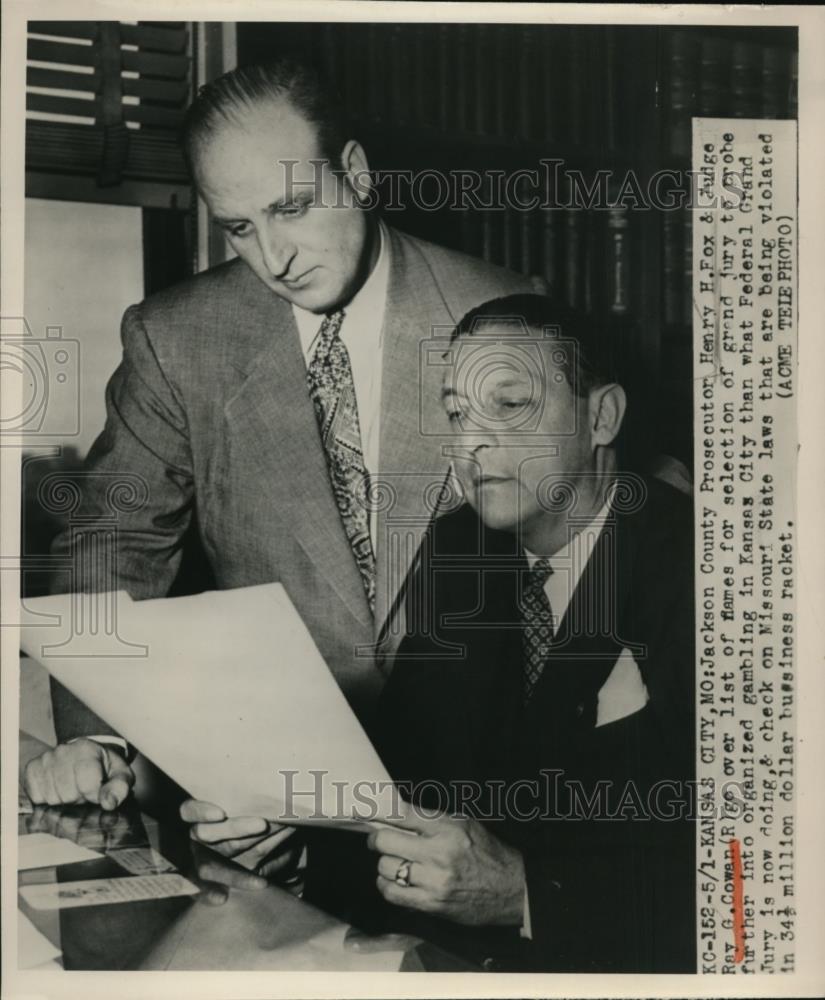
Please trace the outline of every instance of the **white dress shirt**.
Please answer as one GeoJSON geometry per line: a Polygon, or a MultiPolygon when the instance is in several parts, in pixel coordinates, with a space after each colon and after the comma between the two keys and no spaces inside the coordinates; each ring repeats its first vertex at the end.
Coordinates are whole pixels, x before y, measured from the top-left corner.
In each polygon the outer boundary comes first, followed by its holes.
{"type": "MultiPolygon", "coordinates": [[[[390,272],[390,254],[389,241],[383,223],[379,223],[380,243],[379,256],[373,269],[364,284],[345,308],[340,335],[349,355],[357,404],[364,464],[373,481],[379,473],[379,459],[381,380],[383,349],[383,332],[390,272]]],[[[305,360],[308,366],[314,354],[323,317],[292,304],[292,308],[305,360]]],[[[374,552],[376,545],[376,513],[370,512],[370,531],[374,552]]]]}
{"type": "Polygon", "coordinates": [[[531,569],[540,558],[546,558],[553,571],[545,582],[544,589],[553,613],[552,628],[555,637],[586,566],[591,556],[609,515],[611,498],[610,494],[607,500],[596,516],[561,549],[551,557],[540,557],[527,550],[524,551],[531,569]]]}

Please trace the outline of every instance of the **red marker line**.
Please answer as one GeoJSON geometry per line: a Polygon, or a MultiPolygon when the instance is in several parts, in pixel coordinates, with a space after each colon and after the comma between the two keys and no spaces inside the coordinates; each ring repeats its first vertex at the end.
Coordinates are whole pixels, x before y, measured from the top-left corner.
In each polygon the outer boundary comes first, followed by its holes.
{"type": "Polygon", "coordinates": [[[741,963],[745,956],[745,939],[742,866],[740,841],[736,839],[731,839],[728,845],[732,869],[733,899],[733,925],[735,950],[734,955],[734,963],[741,963]]]}

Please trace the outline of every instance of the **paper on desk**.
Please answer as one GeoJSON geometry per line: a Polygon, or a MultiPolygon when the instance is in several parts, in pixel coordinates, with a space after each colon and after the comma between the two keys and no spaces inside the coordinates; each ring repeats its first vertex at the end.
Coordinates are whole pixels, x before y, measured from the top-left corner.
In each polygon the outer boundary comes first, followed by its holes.
{"type": "Polygon", "coordinates": [[[187,895],[194,895],[199,892],[198,888],[178,873],[115,878],[82,880],[71,882],[23,885],[19,889],[20,896],[35,910],[48,910],[134,902],[187,895]]]}
{"type": "Polygon", "coordinates": [[[61,956],[61,951],[52,944],[33,924],[25,914],[18,910],[17,915],[18,969],[30,969],[42,966],[46,963],[53,965],[53,960],[61,956]]]}
{"type": "Polygon", "coordinates": [[[20,835],[18,839],[18,870],[24,870],[49,867],[86,861],[102,858],[101,854],[67,839],[56,837],[47,832],[20,835]]]}
{"type": "Polygon", "coordinates": [[[370,818],[390,812],[394,793],[387,773],[281,584],[270,584],[181,598],[133,602],[126,594],[57,596],[26,600],[20,639],[24,650],[194,797],[219,804],[229,815],[260,815],[281,822],[339,821],[351,826],[353,813],[370,818]],[[72,613],[80,600],[95,600],[116,624],[116,631],[98,626],[96,636],[71,629],[72,613]]]}

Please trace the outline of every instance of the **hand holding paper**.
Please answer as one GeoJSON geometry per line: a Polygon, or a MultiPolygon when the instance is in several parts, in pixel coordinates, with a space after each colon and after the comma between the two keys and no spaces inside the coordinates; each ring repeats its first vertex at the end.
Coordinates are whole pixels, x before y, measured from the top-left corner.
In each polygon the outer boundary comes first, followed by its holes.
{"type": "MultiPolygon", "coordinates": [[[[23,648],[81,700],[199,801],[217,804],[228,817],[259,817],[279,823],[319,822],[353,827],[356,812],[372,819],[392,810],[395,793],[388,775],[281,584],[268,584],[183,598],[134,602],[125,595],[63,595],[26,601],[21,638],[23,648]],[[77,601],[97,601],[112,609],[113,630],[78,636],[77,631],[88,618],[76,613],[77,601]]],[[[235,840],[256,835],[246,827],[235,827],[235,840]]]]}

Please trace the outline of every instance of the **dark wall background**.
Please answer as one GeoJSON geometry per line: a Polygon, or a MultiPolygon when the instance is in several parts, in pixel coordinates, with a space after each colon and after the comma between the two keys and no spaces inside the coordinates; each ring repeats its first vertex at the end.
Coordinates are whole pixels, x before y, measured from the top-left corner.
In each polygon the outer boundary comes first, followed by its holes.
{"type": "MultiPolygon", "coordinates": [[[[655,171],[690,167],[690,117],[794,117],[796,113],[796,28],[687,28],[559,25],[238,23],[238,51],[241,64],[292,51],[312,60],[337,89],[374,170],[471,168],[480,171],[534,169],[542,158],[561,159],[591,182],[599,170],[611,170],[613,187],[631,170],[644,186],[655,171]]],[[[586,311],[634,355],[633,368],[647,405],[646,425],[657,437],[647,443],[692,466],[691,292],[690,215],[685,211],[465,211],[425,211],[410,205],[385,215],[393,224],[413,234],[546,279],[554,296],[586,311]]]]}

